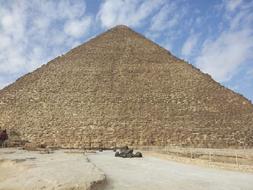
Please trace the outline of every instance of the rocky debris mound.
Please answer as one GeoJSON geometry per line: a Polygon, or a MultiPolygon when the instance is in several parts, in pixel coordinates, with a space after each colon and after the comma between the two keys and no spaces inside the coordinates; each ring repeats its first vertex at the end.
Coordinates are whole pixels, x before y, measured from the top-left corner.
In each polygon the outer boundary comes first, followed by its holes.
{"type": "Polygon", "coordinates": [[[138,158],[142,157],[142,153],[140,152],[136,152],[134,155],[133,150],[134,149],[129,149],[128,146],[126,146],[122,147],[119,151],[116,151],[115,156],[116,157],[128,158],[132,158],[134,157],[138,158]]]}

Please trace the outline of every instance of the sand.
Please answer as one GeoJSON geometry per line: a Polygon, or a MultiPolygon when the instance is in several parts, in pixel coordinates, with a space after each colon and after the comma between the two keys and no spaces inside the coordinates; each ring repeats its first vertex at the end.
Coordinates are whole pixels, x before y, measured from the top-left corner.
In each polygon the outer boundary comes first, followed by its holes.
{"type": "Polygon", "coordinates": [[[51,190],[51,189],[58,190],[58,189],[65,190],[72,189],[70,190],[83,189],[83,190],[90,189],[96,189],[96,185],[99,184],[101,187],[105,181],[105,176],[103,172],[94,166],[94,164],[90,163],[86,156],[81,153],[67,153],[63,150],[55,152],[51,154],[42,154],[39,152],[30,152],[22,150],[8,149],[0,149],[0,190],[51,190]]]}

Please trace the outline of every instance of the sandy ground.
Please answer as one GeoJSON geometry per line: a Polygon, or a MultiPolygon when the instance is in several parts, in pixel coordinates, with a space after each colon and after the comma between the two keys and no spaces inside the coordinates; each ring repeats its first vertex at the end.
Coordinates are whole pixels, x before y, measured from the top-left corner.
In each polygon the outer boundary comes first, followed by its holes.
{"type": "Polygon", "coordinates": [[[43,154],[39,152],[30,152],[22,150],[12,149],[0,149],[0,190],[77,190],[96,190],[152,190],[169,190],[239,190],[252,190],[253,184],[253,173],[246,173],[230,171],[187,164],[166,160],[150,154],[144,154],[144,158],[122,158],[114,157],[114,152],[108,151],[93,153],[87,153],[84,155],[82,151],[74,150],[60,150],[50,154],[43,154]]]}
{"type": "Polygon", "coordinates": [[[65,190],[72,189],[70,190],[80,189],[84,190],[89,189],[95,189],[95,185],[98,183],[102,185],[105,181],[105,177],[104,173],[95,167],[94,164],[90,163],[86,156],[81,153],[67,153],[63,150],[55,152],[51,154],[42,154],[38,152],[30,152],[22,150],[10,149],[0,149],[0,190],[41,190],[39,189],[47,190],[51,189],[58,190],[58,189],[65,190]]]}
{"type": "Polygon", "coordinates": [[[135,190],[169,190],[167,189],[176,190],[248,190],[253,190],[253,173],[243,173],[203,167],[175,162],[161,159],[149,156],[142,158],[127,159],[114,157],[114,152],[107,152],[92,154],[88,154],[88,159],[104,172],[105,172],[107,180],[107,190],[124,190],[128,189],[135,190]]]}

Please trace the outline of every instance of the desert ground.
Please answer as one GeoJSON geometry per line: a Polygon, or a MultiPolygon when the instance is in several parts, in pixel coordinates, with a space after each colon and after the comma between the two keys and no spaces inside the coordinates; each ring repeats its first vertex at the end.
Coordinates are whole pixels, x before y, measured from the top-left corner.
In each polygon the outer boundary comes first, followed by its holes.
{"type": "Polygon", "coordinates": [[[53,190],[86,190],[95,189],[100,186],[105,182],[105,176],[103,172],[97,168],[94,164],[90,163],[86,156],[79,152],[60,150],[53,153],[28,151],[12,149],[0,149],[0,190],[53,190]]]}
{"type": "Polygon", "coordinates": [[[223,190],[251,190],[253,186],[253,173],[234,171],[230,171],[222,169],[205,167],[196,165],[177,162],[164,159],[153,154],[144,153],[144,158],[122,158],[114,157],[114,151],[109,151],[84,153],[84,151],[76,150],[58,150],[53,152],[37,151],[28,151],[9,148],[7,149],[0,149],[0,190],[17,190],[30,189],[35,190],[39,189],[50,190],[73,190],[78,189],[97,190],[108,189],[123,190],[127,189],[136,190],[152,190],[156,189],[165,190],[171,189],[176,190],[181,190],[185,189],[190,190],[206,189],[223,190]]]}

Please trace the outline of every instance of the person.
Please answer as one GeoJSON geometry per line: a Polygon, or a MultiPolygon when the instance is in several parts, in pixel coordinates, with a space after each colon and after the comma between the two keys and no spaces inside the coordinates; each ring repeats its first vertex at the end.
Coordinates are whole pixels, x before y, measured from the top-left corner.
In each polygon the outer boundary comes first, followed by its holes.
{"type": "Polygon", "coordinates": [[[0,133],[0,147],[2,147],[2,148],[6,146],[5,141],[8,140],[8,135],[6,129],[4,130],[0,133]]]}

